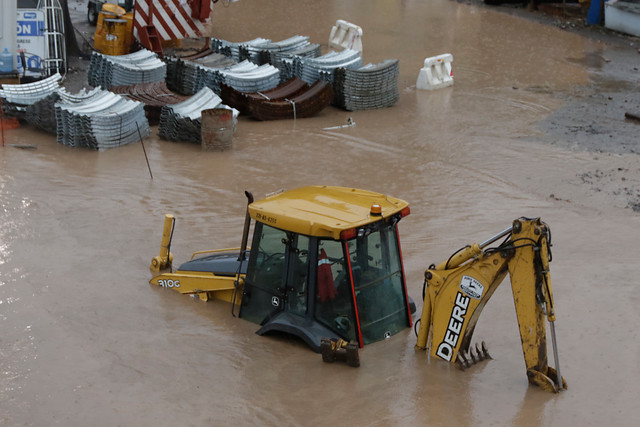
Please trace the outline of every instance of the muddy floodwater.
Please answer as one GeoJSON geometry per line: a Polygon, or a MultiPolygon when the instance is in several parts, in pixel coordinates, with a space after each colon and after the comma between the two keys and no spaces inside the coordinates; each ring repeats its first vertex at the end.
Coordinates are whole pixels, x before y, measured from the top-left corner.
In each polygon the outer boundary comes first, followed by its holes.
{"type": "Polygon", "coordinates": [[[314,425],[471,425],[476,426],[635,425],[640,373],[638,321],[640,216],[629,203],[640,183],[639,154],[611,154],[565,148],[536,125],[564,105],[558,94],[591,84],[596,69],[589,59],[616,54],[616,47],[482,7],[442,0],[417,1],[241,1],[226,7],[216,3],[212,36],[238,42],[262,36],[277,41],[300,33],[325,46],[334,21],[341,18],[363,27],[363,63],[400,59],[399,102],[390,109],[350,112],[330,107],[314,118],[264,123],[241,117],[230,152],[202,152],[199,145],[159,140],[156,127],[144,142],[153,176],[151,180],[140,142],[102,152],[63,146],[52,136],[26,126],[5,132],[6,146],[0,149],[0,425],[67,426],[314,425]],[[240,246],[247,189],[256,196],[309,184],[326,184],[375,190],[409,201],[412,214],[399,223],[409,292],[421,311],[423,271],[466,244],[483,241],[509,226],[517,217],[541,217],[552,228],[553,258],[551,269],[557,314],[556,326],[561,370],[570,387],[556,396],[528,385],[510,286],[507,278],[486,307],[474,333],[474,341],[485,341],[493,358],[463,372],[414,350],[415,334],[410,329],[360,350],[361,367],[355,369],[341,363],[326,364],[299,340],[256,336],[257,325],[232,316],[229,304],[202,301],[148,284],[150,259],[158,254],[164,213],[178,217],[171,247],[178,265],[198,250],[240,246]],[[453,53],[455,85],[438,91],[416,91],[416,79],[426,57],[453,53]],[[18,149],[10,144],[34,144],[35,150],[18,149]],[[350,117],[356,126],[328,129],[345,124],[350,117]]]}

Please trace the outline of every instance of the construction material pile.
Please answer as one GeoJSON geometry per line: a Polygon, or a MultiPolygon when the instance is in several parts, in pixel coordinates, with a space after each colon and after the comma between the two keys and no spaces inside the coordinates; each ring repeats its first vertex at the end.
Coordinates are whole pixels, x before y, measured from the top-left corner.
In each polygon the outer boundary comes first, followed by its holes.
{"type": "Polygon", "coordinates": [[[237,43],[215,38],[211,38],[210,41],[211,48],[214,52],[222,54],[228,57],[232,58],[238,62],[245,60],[251,60],[256,63],[258,62],[258,47],[270,43],[272,40],[259,37],[255,39],[237,43]]]}
{"type": "Polygon", "coordinates": [[[283,67],[282,60],[285,59],[290,59],[294,57],[309,57],[311,58],[320,56],[321,53],[321,49],[319,44],[308,42],[308,37],[296,36],[281,42],[272,43],[262,46],[259,54],[258,63],[268,63],[280,69],[283,67]],[[301,40],[295,43],[290,41],[295,39],[299,39],[301,40]]]}
{"type": "Polygon", "coordinates": [[[96,90],[76,95],[71,102],[67,101],[55,103],[56,130],[58,143],[76,147],[85,147],[100,150],[115,147],[137,141],[149,135],[150,131],[142,103],[130,100],[108,91],[100,90],[96,90]]]}
{"type": "Polygon", "coordinates": [[[98,87],[90,91],[83,89],[75,94],[71,94],[63,87],[59,87],[56,91],[33,104],[26,107],[25,119],[28,123],[36,128],[55,135],[57,131],[56,110],[55,106],[57,103],[74,104],[81,102],[101,91],[98,87]]]}
{"type": "Polygon", "coordinates": [[[306,82],[312,84],[321,79],[333,82],[333,71],[338,68],[355,69],[362,67],[361,53],[354,50],[347,49],[340,52],[331,51],[324,55],[314,58],[304,58],[296,56],[291,59],[283,59],[283,78],[288,79],[296,75],[306,82]]]}
{"type": "Polygon", "coordinates": [[[230,58],[218,53],[213,54],[191,60],[177,59],[171,61],[171,74],[175,77],[169,86],[180,93],[187,95],[194,94],[204,87],[208,87],[218,94],[221,90],[220,85],[225,84],[245,92],[252,92],[268,90],[278,85],[280,81],[280,71],[270,64],[258,65],[248,60],[237,63],[230,58]]]}
{"type": "Polygon", "coordinates": [[[333,91],[329,82],[320,80],[312,85],[306,90],[289,99],[280,100],[276,101],[266,100],[260,103],[250,104],[250,112],[253,117],[259,120],[269,120],[292,119],[312,117],[331,104],[333,97],[333,91]]]}
{"type": "Polygon", "coordinates": [[[211,88],[217,93],[221,93],[220,84],[225,84],[243,92],[260,92],[272,89],[280,83],[280,71],[275,67],[269,64],[259,65],[246,60],[233,66],[223,69],[217,70],[212,73],[206,75],[211,78],[207,81],[206,85],[211,88]]]}
{"type": "Polygon", "coordinates": [[[310,43],[307,36],[296,35],[291,37],[277,42],[273,42],[269,39],[259,38],[245,42],[235,43],[230,42],[221,39],[211,38],[211,46],[212,50],[233,58],[238,61],[248,60],[259,65],[270,64],[280,69],[282,66],[282,59],[295,56],[306,57],[316,57],[320,55],[320,45],[310,43]]]}
{"type": "Polygon", "coordinates": [[[93,86],[108,89],[115,86],[129,85],[159,81],[165,81],[167,70],[166,64],[161,60],[157,56],[154,52],[144,49],[127,55],[112,56],[94,52],[91,57],[88,75],[88,83],[93,86]]]}
{"type": "Polygon", "coordinates": [[[350,111],[374,109],[388,107],[395,105],[399,98],[398,86],[399,64],[398,59],[390,59],[374,65],[370,64],[357,69],[337,68],[334,72],[333,80],[334,98],[333,104],[339,107],[350,111]]]}
{"type": "Polygon", "coordinates": [[[56,128],[57,124],[55,118],[55,104],[60,101],[60,96],[57,91],[53,93],[35,103],[26,107],[25,111],[24,118],[28,123],[36,128],[55,135],[56,133],[56,128]]]}
{"type": "Polygon", "coordinates": [[[5,115],[23,118],[25,117],[27,106],[32,105],[54,93],[60,88],[62,77],[59,72],[47,78],[36,82],[25,84],[3,84],[0,90],[0,98],[2,98],[2,107],[5,115]]]}
{"type": "Polygon", "coordinates": [[[242,93],[226,85],[222,86],[222,97],[225,103],[234,107],[244,114],[248,114],[259,120],[295,119],[309,117],[316,115],[323,109],[330,105],[333,98],[333,92],[330,84],[325,81],[319,81],[311,86],[299,78],[295,77],[269,91],[254,93],[242,93]]]}
{"type": "Polygon", "coordinates": [[[238,62],[231,58],[219,53],[215,53],[210,49],[190,56],[182,57],[167,57],[164,60],[167,65],[167,77],[166,82],[168,88],[184,95],[192,95],[196,93],[205,86],[205,75],[207,69],[217,69],[226,68],[234,65],[238,62]]]}
{"type": "Polygon", "coordinates": [[[308,89],[309,85],[301,79],[295,77],[287,81],[270,90],[258,93],[247,93],[241,92],[227,85],[221,85],[221,97],[224,103],[238,110],[241,114],[250,115],[250,105],[266,101],[278,101],[294,97],[297,94],[308,89]]]}
{"type": "Polygon", "coordinates": [[[295,50],[290,51],[286,52],[269,52],[269,63],[275,66],[282,71],[284,70],[284,65],[283,60],[287,59],[291,60],[295,57],[304,58],[316,58],[321,56],[321,49],[319,44],[313,43],[295,50]]]}
{"type": "Polygon", "coordinates": [[[144,83],[126,86],[116,86],[111,88],[110,91],[124,96],[131,100],[143,102],[146,116],[152,126],[158,124],[162,107],[166,105],[179,103],[185,101],[188,97],[176,94],[168,89],[165,82],[153,82],[149,83],[144,83]]]}
{"type": "MultiPolygon", "coordinates": [[[[158,129],[158,133],[161,138],[173,141],[184,141],[197,143],[201,143],[201,119],[203,110],[218,108],[229,108],[223,104],[221,98],[210,89],[205,87],[196,94],[183,102],[163,107],[161,111],[158,129]]],[[[239,112],[233,109],[234,128],[236,123],[239,112]]]]}

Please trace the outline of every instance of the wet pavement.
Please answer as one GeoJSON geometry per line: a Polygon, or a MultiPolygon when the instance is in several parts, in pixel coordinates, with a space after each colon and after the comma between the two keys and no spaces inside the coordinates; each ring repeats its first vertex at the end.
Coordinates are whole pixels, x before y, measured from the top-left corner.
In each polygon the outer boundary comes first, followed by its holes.
{"type": "MultiPolygon", "coordinates": [[[[640,218],[632,203],[640,194],[640,159],[636,153],[576,147],[561,133],[545,130],[544,121],[563,111],[573,94],[589,92],[595,79],[614,80],[591,64],[595,54],[605,58],[623,56],[622,48],[490,9],[447,1],[244,1],[214,8],[212,36],[236,42],[261,37],[280,40],[299,33],[325,45],[334,21],[342,18],[363,27],[364,63],[400,59],[399,102],[389,109],[349,112],[330,107],[313,118],[262,123],[241,117],[230,152],[203,152],[198,145],[159,140],[155,126],[144,144],[154,179],[150,178],[141,143],[100,152],[58,145],[54,137],[27,127],[5,132],[8,144],[37,144],[37,150],[0,149],[0,425],[316,425],[337,420],[346,425],[632,425],[640,372],[636,305],[640,300],[636,247],[640,218]],[[541,217],[553,231],[553,279],[561,369],[570,388],[556,396],[528,386],[509,283],[505,281],[485,309],[474,334],[474,341],[486,341],[493,359],[463,372],[414,350],[415,335],[411,329],[360,350],[361,368],[322,363],[321,358],[295,339],[255,336],[256,324],[232,317],[229,304],[202,301],[148,285],[150,259],[158,253],[164,213],[177,216],[172,248],[178,265],[197,250],[239,246],[246,202],[244,189],[259,198],[272,191],[310,184],[337,185],[375,190],[409,201],[412,213],[399,224],[409,291],[421,309],[422,274],[429,264],[441,262],[463,245],[488,239],[520,216],[541,217]],[[447,52],[454,54],[455,86],[435,91],[416,91],[416,78],[425,58],[447,52]],[[327,130],[352,118],[356,126],[327,130]]],[[[612,127],[611,140],[623,145],[629,137],[612,127]]]]}

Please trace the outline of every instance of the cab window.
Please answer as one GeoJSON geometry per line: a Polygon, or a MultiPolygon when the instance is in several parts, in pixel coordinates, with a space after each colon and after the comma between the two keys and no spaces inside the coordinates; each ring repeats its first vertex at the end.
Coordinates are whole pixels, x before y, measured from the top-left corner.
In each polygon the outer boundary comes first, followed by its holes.
{"type": "Polygon", "coordinates": [[[370,225],[368,230],[347,242],[352,267],[354,287],[361,330],[364,344],[375,342],[391,336],[408,326],[408,317],[402,266],[395,226],[381,222],[370,225]]]}

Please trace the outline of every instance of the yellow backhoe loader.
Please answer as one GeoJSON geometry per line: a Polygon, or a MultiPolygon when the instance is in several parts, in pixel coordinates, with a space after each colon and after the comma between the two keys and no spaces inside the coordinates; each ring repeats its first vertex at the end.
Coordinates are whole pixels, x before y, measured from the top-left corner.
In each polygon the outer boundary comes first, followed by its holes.
{"type": "MultiPolygon", "coordinates": [[[[151,261],[152,283],[206,300],[217,298],[231,303],[232,314],[261,325],[256,333],[261,335],[276,331],[298,336],[316,352],[321,352],[324,361],[345,360],[352,366],[359,366],[358,348],[387,338],[412,325],[416,306],[407,291],[397,223],[411,212],[407,202],[384,194],[349,188],[325,186],[309,186],[269,195],[258,202],[246,191],[248,202],[242,241],[239,248],[195,252],[189,260],[173,271],[173,255],[170,250],[175,222],[173,215],[166,215],[160,253],[151,261]],[[250,249],[248,243],[253,220],[253,236],[250,249]]],[[[514,221],[513,226],[483,243],[465,247],[438,266],[431,266],[425,273],[424,301],[416,349],[429,349],[432,356],[457,364],[462,369],[489,357],[485,347],[473,349],[470,345],[472,334],[482,309],[506,274],[510,274],[529,382],[550,391],[558,391],[567,387],[559,372],[554,324],[555,316],[548,268],[550,259],[550,229],[538,219],[520,219],[514,221]],[[556,369],[548,366],[544,314],[550,322],[556,369]],[[487,246],[503,238],[503,242],[493,249],[487,246]]]]}

